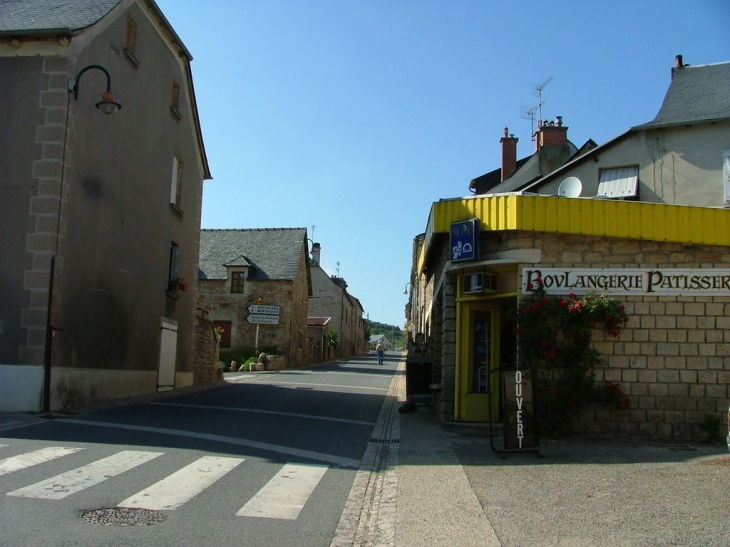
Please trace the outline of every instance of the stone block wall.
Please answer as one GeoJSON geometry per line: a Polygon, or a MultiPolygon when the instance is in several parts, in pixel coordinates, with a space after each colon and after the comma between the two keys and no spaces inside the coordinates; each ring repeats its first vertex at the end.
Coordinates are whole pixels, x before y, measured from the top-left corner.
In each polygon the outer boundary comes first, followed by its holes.
{"type": "MultiPolygon", "coordinates": [[[[616,339],[601,329],[594,331],[594,345],[606,360],[606,366],[596,370],[596,379],[619,383],[631,400],[631,408],[627,410],[594,408],[583,411],[576,428],[583,433],[669,438],[700,439],[704,434],[699,427],[707,414],[723,418],[730,402],[730,297],[711,296],[618,296],[614,298],[624,304],[630,321],[616,339]]],[[[677,268],[730,268],[730,249],[721,247],[546,234],[522,235],[520,244],[543,250],[542,261],[533,267],[629,268],[652,267],[677,268]]]]}
{"type": "Polygon", "coordinates": [[[195,345],[193,371],[193,381],[194,385],[199,385],[214,382],[218,380],[220,375],[218,364],[219,360],[219,343],[214,329],[212,320],[208,317],[208,313],[202,310],[198,309],[196,315],[195,345]]]}

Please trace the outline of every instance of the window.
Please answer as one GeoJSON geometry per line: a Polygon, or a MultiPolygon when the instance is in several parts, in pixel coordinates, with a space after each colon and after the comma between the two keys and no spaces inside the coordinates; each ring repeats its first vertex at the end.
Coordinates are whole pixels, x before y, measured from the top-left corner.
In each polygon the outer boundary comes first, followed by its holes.
{"type": "Polygon", "coordinates": [[[220,338],[221,336],[220,345],[221,348],[231,348],[231,341],[232,321],[213,321],[214,328],[220,329],[220,338]]]}
{"type": "Polygon", "coordinates": [[[173,156],[173,162],[171,184],[170,203],[179,208],[180,206],[181,194],[183,167],[183,162],[177,156],[173,156]]]}
{"type": "Polygon", "coordinates": [[[137,29],[137,24],[133,19],[127,18],[126,30],[125,45],[124,50],[127,57],[135,66],[139,66],[139,63],[136,57],[137,29]]]}
{"type": "Polygon", "coordinates": [[[244,288],[245,272],[240,271],[236,272],[231,272],[231,293],[240,294],[244,293],[244,288]]]}
{"type": "Polygon", "coordinates": [[[171,91],[171,98],[170,109],[174,116],[175,116],[179,119],[183,118],[182,117],[179,111],[179,105],[180,87],[178,83],[173,80],[171,91]]]}
{"type": "Polygon", "coordinates": [[[168,279],[168,287],[178,279],[179,246],[174,242],[170,242],[169,256],[168,279]]]}
{"type": "Polygon", "coordinates": [[[612,198],[638,197],[638,166],[607,169],[600,170],[597,197],[612,198]]]}

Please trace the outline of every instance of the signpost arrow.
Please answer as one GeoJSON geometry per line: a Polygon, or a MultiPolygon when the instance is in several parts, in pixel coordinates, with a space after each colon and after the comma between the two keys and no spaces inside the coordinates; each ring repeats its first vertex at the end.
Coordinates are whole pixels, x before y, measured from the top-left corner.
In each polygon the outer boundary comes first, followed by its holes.
{"type": "Polygon", "coordinates": [[[260,324],[279,325],[279,315],[271,315],[257,314],[251,313],[247,318],[247,322],[254,324],[260,324]]]}
{"type": "Polygon", "coordinates": [[[280,307],[273,305],[260,305],[252,304],[246,309],[252,314],[275,315],[279,315],[280,311],[280,307]]]}

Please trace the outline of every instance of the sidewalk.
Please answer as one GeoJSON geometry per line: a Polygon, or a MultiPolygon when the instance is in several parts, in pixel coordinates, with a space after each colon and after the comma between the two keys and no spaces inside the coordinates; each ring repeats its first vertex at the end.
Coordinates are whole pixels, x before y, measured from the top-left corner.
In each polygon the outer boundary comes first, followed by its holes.
{"type": "MultiPolygon", "coordinates": [[[[510,454],[504,459],[492,450],[487,429],[454,424],[442,425],[426,406],[413,413],[394,416],[393,431],[400,435],[393,464],[397,467],[394,483],[395,522],[389,522],[387,513],[381,516],[385,524],[372,543],[351,543],[355,545],[482,547],[534,547],[559,545],[570,547],[727,547],[730,543],[730,456],[725,445],[716,445],[612,439],[589,439],[543,440],[540,447],[541,457],[531,453],[510,454]],[[392,536],[383,534],[393,525],[392,536]]],[[[405,380],[400,381],[402,362],[395,379],[399,403],[405,400],[405,380]]],[[[502,443],[501,436],[494,441],[498,448],[502,443]]]]}

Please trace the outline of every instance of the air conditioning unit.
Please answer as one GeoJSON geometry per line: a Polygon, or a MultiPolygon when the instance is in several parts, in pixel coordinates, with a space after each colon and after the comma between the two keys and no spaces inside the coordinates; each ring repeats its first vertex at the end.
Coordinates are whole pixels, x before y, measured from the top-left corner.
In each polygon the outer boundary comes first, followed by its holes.
{"type": "Polygon", "coordinates": [[[486,273],[476,273],[474,274],[465,274],[462,279],[462,294],[493,293],[497,292],[497,275],[486,273]]]}

